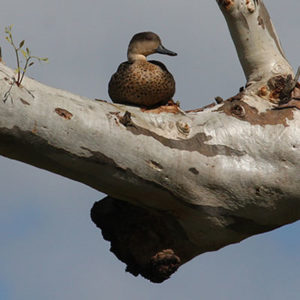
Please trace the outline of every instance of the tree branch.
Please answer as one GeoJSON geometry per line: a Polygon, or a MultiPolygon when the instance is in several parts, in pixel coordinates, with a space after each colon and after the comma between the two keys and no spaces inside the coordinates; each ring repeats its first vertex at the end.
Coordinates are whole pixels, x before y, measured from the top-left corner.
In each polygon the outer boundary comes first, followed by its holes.
{"type": "Polygon", "coordinates": [[[237,50],[238,56],[246,77],[248,84],[267,80],[277,75],[286,75],[293,74],[292,68],[287,61],[274,27],[271,20],[268,12],[262,0],[217,0],[227,22],[232,38],[237,50]]]}
{"type": "Polygon", "coordinates": [[[224,102],[194,111],[183,112],[175,106],[166,106],[150,110],[90,100],[64,91],[48,87],[28,78],[24,78],[23,86],[14,85],[13,71],[0,63],[0,94],[5,95],[9,91],[11,101],[0,102],[0,154],[50,171],[86,184],[111,196],[94,206],[91,213],[93,221],[102,229],[104,237],[112,242],[112,250],[120,259],[128,264],[127,270],[135,275],[140,274],[155,282],[163,281],[182,264],[203,252],[216,250],[226,245],[238,242],[252,235],[270,230],[300,219],[300,177],[299,172],[300,156],[299,111],[288,105],[281,109],[275,109],[292,71],[282,52],[262,1],[237,0],[233,1],[218,1],[227,21],[248,81],[248,87],[242,92],[224,102]],[[264,49],[260,48],[264,40],[264,49]]]}

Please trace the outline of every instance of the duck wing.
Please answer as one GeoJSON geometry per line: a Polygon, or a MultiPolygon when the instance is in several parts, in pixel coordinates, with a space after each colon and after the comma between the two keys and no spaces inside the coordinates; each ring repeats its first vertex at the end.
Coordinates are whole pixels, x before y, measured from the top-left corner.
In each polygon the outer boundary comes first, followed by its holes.
{"type": "Polygon", "coordinates": [[[167,68],[162,62],[154,60],[149,60],[148,62],[158,66],[164,71],[169,72],[167,68]]]}
{"type": "Polygon", "coordinates": [[[116,72],[118,73],[119,72],[122,70],[126,69],[131,65],[133,64],[127,61],[124,62],[122,62],[119,66],[116,72]]]}

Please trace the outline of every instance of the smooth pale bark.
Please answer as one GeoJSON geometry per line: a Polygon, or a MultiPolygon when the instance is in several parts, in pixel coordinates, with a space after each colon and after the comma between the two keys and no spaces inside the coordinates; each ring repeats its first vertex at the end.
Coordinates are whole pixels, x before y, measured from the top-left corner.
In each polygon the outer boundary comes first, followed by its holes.
{"type": "Polygon", "coordinates": [[[203,252],[215,250],[229,244],[238,242],[252,235],[270,230],[300,219],[300,129],[300,112],[287,104],[283,109],[275,109],[280,101],[290,96],[290,91],[285,89],[291,82],[292,69],[284,56],[266,10],[262,1],[236,0],[237,1],[217,1],[224,14],[236,46],[248,83],[246,90],[225,102],[199,110],[184,112],[174,106],[163,107],[146,111],[137,107],[132,107],[91,100],[60,90],[48,87],[28,78],[24,79],[21,88],[12,83],[13,71],[0,63],[0,94],[7,97],[6,102],[0,101],[0,154],[59,174],[86,184],[111,196],[92,208],[92,219],[102,230],[104,237],[112,242],[112,251],[129,266],[127,270],[135,275],[140,274],[155,282],[163,281],[182,264],[203,252]]]}
{"type": "Polygon", "coordinates": [[[293,73],[292,69],[285,57],[278,37],[267,10],[263,2],[259,0],[217,0],[226,20],[242,66],[248,83],[261,82],[277,75],[287,75],[293,73]]]}

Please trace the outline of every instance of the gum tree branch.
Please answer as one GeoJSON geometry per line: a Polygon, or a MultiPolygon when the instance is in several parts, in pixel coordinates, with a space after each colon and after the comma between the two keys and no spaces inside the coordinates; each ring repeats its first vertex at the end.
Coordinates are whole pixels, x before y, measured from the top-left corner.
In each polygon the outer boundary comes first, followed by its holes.
{"type": "Polygon", "coordinates": [[[277,36],[262,1],[238,0],[217,1],[227,22],[247,79],[247,85],[245,90],[224,102],[189,112],[183,112],[176,106],[166,106],[151,110],[91,100],[60,90],[49,87],[25,77],[20,88],[15,84],[13,71],[0,63],[0,95],[6,95],[6,101],[0,101],[0,154],[50,171],[86,184],[108,195],[105,199],[95,204],[91,211],[92,220],[101,228],[104,238],[111,242],[111,251],[127,264],[127,270],[135,275],[140,274],[154,282],[161,282],[168,278],[178,267],[201,253],[217,250],[227,245],[238,242],[250,236],[271,230],[300,219],[300,115],[297,102],[299,87],[286,89],[293,81],[293,72],[283,53],[277,36]]]}
{"type": "Polygon", "coordinates": [[[248,84],[262,81],[278,75],[284,75],[293,74],[292,68],[286,59],[276,32],[263,1],[257,0],[242,1],[238,0],[218,0],[219,7],[223,13],[236,48],[239,59],[247,80],[248,84]]]}

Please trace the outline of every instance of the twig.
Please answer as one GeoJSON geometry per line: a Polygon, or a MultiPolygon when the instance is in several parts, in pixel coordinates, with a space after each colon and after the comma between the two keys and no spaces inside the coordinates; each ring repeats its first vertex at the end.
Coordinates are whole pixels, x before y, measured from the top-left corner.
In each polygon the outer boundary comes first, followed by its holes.
{"type": "Polygon", "coordinates": [[[13,76],[12,78],[13,82],[12,82],[10,87],[6,93],[4,94],[3,98],[3,102],[5,103],[9,97],[10,97],[13,102],[11,95],[11,90],[13,86],[16,82],[15,78],[13,76]]]}
{"type": "Polygon", "coordinates": [[[300,75],[300,65],[297,70],[297,72],[294,79],[295,85],[295,87],[299,79],[300,75]]]}

